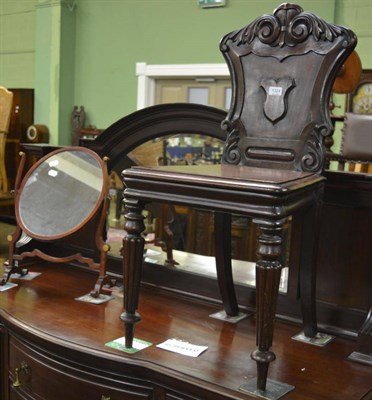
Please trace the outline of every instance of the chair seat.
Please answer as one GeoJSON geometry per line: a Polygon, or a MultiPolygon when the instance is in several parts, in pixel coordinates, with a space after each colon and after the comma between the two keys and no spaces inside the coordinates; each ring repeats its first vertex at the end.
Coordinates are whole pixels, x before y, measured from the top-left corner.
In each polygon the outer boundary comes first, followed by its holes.
{"type": "Polygon", "coordinates": [[[313,201],[314,186],[323,181],[324,177],[312,173],[241,166],[221,165],[203,165],[201,166],[162,166],[149,168],[143,167],[133,167],[123,173],[124,180],[126,184],[125,195],[127,199],[132,196],[144,201],[166,201],[221,211],[248,214],[253,217],[260,217],[283,218],[313,201]]]}

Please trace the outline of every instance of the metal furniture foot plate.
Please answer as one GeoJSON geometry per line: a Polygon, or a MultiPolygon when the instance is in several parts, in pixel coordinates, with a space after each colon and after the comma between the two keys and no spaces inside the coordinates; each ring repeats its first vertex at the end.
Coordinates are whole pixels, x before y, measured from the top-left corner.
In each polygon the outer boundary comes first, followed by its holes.
{"type": "Polygon", "coordinates": [[[240,312],[235,316],[231,316],[227,315],[225,311],[223,310],[209,315],[209,317],[225,321],[226,322],[233,323],[237,323],[243,319],[244,319],[250,316],[252,314],[247,314],[240,312]]]}
{"type": "Polygon", "coordinates": [[[294,389],[295,387],[291,385],[269,379],[267,379],[266,390],[261,390],[257,389],[257,379],[255,378],[243,385],[239,389],[244,392],[266,400],[275,400],[280,398],[294,389]]]}
{"type": "Polygon", "coordinates": [[[298,341],[322,347],[326,346],[326,345],[334,339],[335,339],[335,336],[330,335],[323,333],[317,333],[315,337],[307,337],[303,332],[300,333],[292,337],[292,339],[298,341]]]}

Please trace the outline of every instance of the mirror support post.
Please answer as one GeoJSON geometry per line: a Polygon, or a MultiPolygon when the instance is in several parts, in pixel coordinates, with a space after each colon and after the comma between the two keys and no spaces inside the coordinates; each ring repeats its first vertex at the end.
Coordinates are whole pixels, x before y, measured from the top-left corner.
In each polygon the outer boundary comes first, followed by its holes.
{"type": "MultiPolygon", "coordinates": [[[[96,232],[96,245],[100,253],[99,276],[93,289],[90,293],[92,297],[98,297],[100,293],[105,293],[105,286],[110,288],[114,285],[114,281],[107,275],[106,270],[107,258],[107,254],[110,250],[110,245],[104,241],[103,236],[103,232],[107,218],[109,205],[108,196],[108,191],[107,189],[103,199],[101,214],[96,232]]],[[[110,159],[107,157],[103,157],[103,169],[104,183],[105,187],[108,187],[108,172],[107,163],[110,159]]]]}

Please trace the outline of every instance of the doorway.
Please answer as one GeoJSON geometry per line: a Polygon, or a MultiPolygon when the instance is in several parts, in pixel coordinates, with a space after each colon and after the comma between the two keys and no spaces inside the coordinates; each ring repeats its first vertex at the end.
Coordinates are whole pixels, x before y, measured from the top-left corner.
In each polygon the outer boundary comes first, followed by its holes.
{"type": "Polygon", "coordinates": [[[189,103],[193,103],[212,106],[226,110],[230,109],[231,95],[232,92],[230,78],[196,78],[192,79],[155,79],[155,104],[174,103],[178,102],[189,103]]]}

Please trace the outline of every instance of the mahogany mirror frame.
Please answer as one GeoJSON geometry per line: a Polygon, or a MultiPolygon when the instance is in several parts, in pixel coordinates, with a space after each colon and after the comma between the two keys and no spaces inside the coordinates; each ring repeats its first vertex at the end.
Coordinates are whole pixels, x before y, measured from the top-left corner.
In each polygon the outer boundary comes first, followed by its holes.
{"type": "Polygon", "coordinates": [[[69,236],[81,229],[97,212],[103,201],[107,190],[107,169],[103,160],[93,151],[82,147],[63,147],[48,154],[36,162],[25,175],[19,188],[16,193],[15,208],[16,219],[17,223],[25,233],[34,239],[38,239],[44,241],[55,241],[69,236]],[[62,233],[54,235],[43,235],[34,232],[25,225],[20,214],[20,204],[22,201],[22,196],[26,185],[29,179],[42,164],[56,155],[66,152],[70,152],[74,151],[88,154],[94,158],[97,162],[97,166],[99,166],[102,172],[102,185],[100,193],[93,208],[87,214],[83,219],[72,228],[62,233]]]}
{"type": "Polygon", "coordinates": [[[25,154],[21,152],[21,162],[17,175],[15,191],[15,199],[16,229],[13,235],[8,235],[9,249],[9,259],[0,284],[3,285],[9,280],[12,274],[18,274],[22,277],[28,273],[28,270],[19,265],[19,262],[28,257],[38,257],[44,260],[55,263],[67,263],[75,260],[83,264],[87,264],[91,268],[99,271],[99,277],[90,294],[94,297],[98,297],[101,293],[105,294],[108,293],[107,286],[111,287],[113,283],[106,273],[106,263],[107,253],[111,248],[104,240],[102,236],[108,207],[108,176],[106,163],[107,159],[102,159],[98,154],[91,150],[83,147],[68,146],[55,150],[43,157],[34,164],[21,180],[25,163],[25,154]],[[43,163],[60,153],[73,151],[88,154],[95,160],[102,173],[102,184],[100,192],[94,205],[90,211],[74,226],[72,228],[54,235],[45,235],[33,232],[31,228],[26,226],[20,214],[20,205],[25,186],[27,185],[28,181],[43,163]],[[99,220],[95,234],[95,240],[100,256],[99,262],[95,262],[93,258],[88,257],[84,257],[81,253],[77,253],[66,256],[55,256],[37,248],[29,249],[19,254],[15,254],[16,244],[20,242],[22,243],[19,248],[28,243],[33,239],[48,243],[57,241],[71,236],[80,231],[96,216],[99,220]]]}

